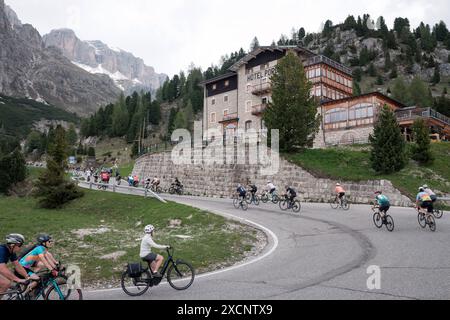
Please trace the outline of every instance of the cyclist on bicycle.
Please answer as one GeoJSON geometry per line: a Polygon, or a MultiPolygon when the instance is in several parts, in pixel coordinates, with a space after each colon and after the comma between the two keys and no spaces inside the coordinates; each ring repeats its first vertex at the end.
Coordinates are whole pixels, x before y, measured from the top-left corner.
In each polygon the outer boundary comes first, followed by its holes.
{"type": "Polygon", "coordinates": [[[36,280],[36,277],[30,277],[27,272],[18,261],[17,255],[21,249],[23,245],[25,240],[23,236],[19,234],[11,234],[6,237],[6,243],[0,246],[0,294],[6,292],[12,284],[12,282],[20,283],[24,283],[29,280],[32,279],[36,280]],[[7,262],[11,262],[14,266],[16,271],[23,279],[19,278],[15,274],[11,272],[7,266],[7,262]]]}
{"type": "Polygon", "coordinates": [[[245,188],[240,184],[239,183],[237,190],[238,195],[239,193],[239,198],[241,201],[246,199],[246,196],[247,192],[245,188]]]}
{"type": "Polygon", "coordinates": [[[420,209],[427,210],[428,215],[433,213],[434,209],[432,200],[430,196],[425,190],[423,187],[419,187],[419,192],[416,198],[416,207],[420,212],[420,209]]]}
{"type": "Polygon", "coordinates": [[[386,217],[387,213],[390,208],[390,202],[389,198],[385,195],[382,194],[382,191],[378,191],[376,192],[375,193],[376,197],[375,198],[377,203],[379,207],[379,211],[381,214],[383,219],[386,217]]]}
{"type": "Polygon", "coordinates": [[[337,183],[336,186],[335,190],[336,198],[337,199],[339,198],[341,205],[342,203],[342,201],[346,194],[346,192],[344,188],[342,187],[340,183],[337,183]]]}
{"type": "Polygon", "coordinates": [[[144,230],[145,234],[142,240],[141,245],[140,252],[140,256],[143,261],[147,262],[152,272],[154,277],[162,277],[160,273],[158,272],[164,260],[162,256],[151,252],[151,248],[162,249],[168,249],[171,247],[169,246],[156,244],[153,239],[155,228],[153,225],[147,225],[144,230]]]}
{"type": "Polygon", "coordinates": [[[290,204],[291,207],[294,202],[295,198],[297,197],[297,193],[294,188],[291,187],[287,185],[286,188],[286,193],[289,198],[290,204]]]}
{"type": "Polygon", "coordinates": [[[183,186],[177,177],[175,179],[175,183],[174,181],[173,185],[176,189],[177,190],[179,191],[180,190],[184,187],[183,186]]]}
{"type": "Polygon", "coordinates": [[[156,191],[156,189],[160,184],[160,180],[159,178],[155,176],[151,183],[152,187],[156,188],[155,189],[156,191]]]}
{"type": "Polygon", "coordinates": [[[256,195],[256,194],[258,190],[257,186],[255,184],[249,183],[249,186],[248,184],[252,198],[252,200],[255,199],[256,195]]]}

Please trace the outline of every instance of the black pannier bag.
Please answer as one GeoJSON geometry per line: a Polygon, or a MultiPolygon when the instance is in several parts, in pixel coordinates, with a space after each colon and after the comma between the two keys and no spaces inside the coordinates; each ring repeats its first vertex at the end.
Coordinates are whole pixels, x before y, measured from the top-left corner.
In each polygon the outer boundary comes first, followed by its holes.
{"type": "Polygon", "coordinates": [[[141,276],[143,272],[142,267],[140,263],[129,263],[127,266],[127,274],[132,278],[138,278],[141,276]]]}

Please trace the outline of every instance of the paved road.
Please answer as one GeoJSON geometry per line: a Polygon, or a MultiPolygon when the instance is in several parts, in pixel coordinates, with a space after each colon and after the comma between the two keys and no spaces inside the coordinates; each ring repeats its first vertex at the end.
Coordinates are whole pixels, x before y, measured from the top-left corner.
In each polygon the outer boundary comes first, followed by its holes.
{"type": "MultiPolygon", "coordinates": [[[[326,204],[304,204],[300,216],[282,212],[276,205],[268,204],[259,207],[251,206],[247,212],[235,210],[230,200],[202,198],[165,196],[166,199],[227,215],[231,215],[251,221],[263,228],[268,235],[269,244],[257,260],[225,271],[199,276],[189,290],[179,293],[163,282],[159,287],[152,288],[142,297],[132,299],[167,300],[195,300],[199,299],[226,300],[257,300],[338,299],[450,299],[450,216],[444,215],[443,219],[437,221],[437,229],[435,233],[420,228],[417,221],[417,216],[413,209],[399,208],[392,208],[390,212],[395,220],[396,230],[391,234],[384,228],[378,231],[373,224],[370,206],[354,206],[347,212],[333,210],[326,204]],[[381,270],[381,290],[371,290],[367,289],[367,268],[373,265],[379,266],[381,270]]],[[[119,289],[85,292],[86,299],[130,299],[119,289]]]]}

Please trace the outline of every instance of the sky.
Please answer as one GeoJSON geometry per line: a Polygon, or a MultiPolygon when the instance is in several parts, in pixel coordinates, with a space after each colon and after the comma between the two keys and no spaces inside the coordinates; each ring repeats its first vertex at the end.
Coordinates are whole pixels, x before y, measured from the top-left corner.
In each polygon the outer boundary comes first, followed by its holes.
{"type": "Polygon", "coordinates": [[[442,20],[450,27],[450,3],[446,0],[341,0],[337,1],[323,0],[132,0],[123,1],[110,0],[4,0],[17,13],[22,23],[30,23],[43,35],[54,29],[65,28],[73,29],[81,40],[100,40],[112,47],[118,47],[143,59],[147,65],[153,66],[156,72],[167,74],[171,77],[182,70],[186,71],[192,63],[205,69],[213,64],[218,65],[222,56],[241,49],[248,50],[252,40],[256,35],[261,45],[270,45],[273,40],[277,41],[281,34],[290,35],[293,28],[297,30],[303,26],[307,32],[318,32],[325,21],[329,18],[335,24],[343,22],[349,14],[357,16],[368,12],[375,21],[382,14],[391,29],[395,17],[407,17],[415,29],[423,21],[432,25],[442,20]]]}

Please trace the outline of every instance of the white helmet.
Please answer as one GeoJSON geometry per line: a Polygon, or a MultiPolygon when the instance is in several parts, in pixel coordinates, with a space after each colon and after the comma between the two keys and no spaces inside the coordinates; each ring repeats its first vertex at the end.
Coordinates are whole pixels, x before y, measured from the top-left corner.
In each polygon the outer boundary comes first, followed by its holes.
{"type": "Polygon", "coordinates": [[[429,188],[428,185],[423,185],[424,190],[425,189],[428,189],[429,188]]]}
{"type": "Polygon", "coordinates": [[[337,183],[336,186],[341,186],[341,184],[339,183],[337,183]]]}
{"type": "Polygon", "coordinates": [[[18,244],[23,245],[23,244],[25,241],[25,239],[23,235],[19,234],[8,234],[6,238],[6,243],[9,244],[18,244]]]}
{"type": "Polygon", "coordinates": [[[146,234],[148,234],[152,233],[155,229],[156,228],[152,225],[148,225],[144,228],[146,229],[144,230],[146,234]]]}

